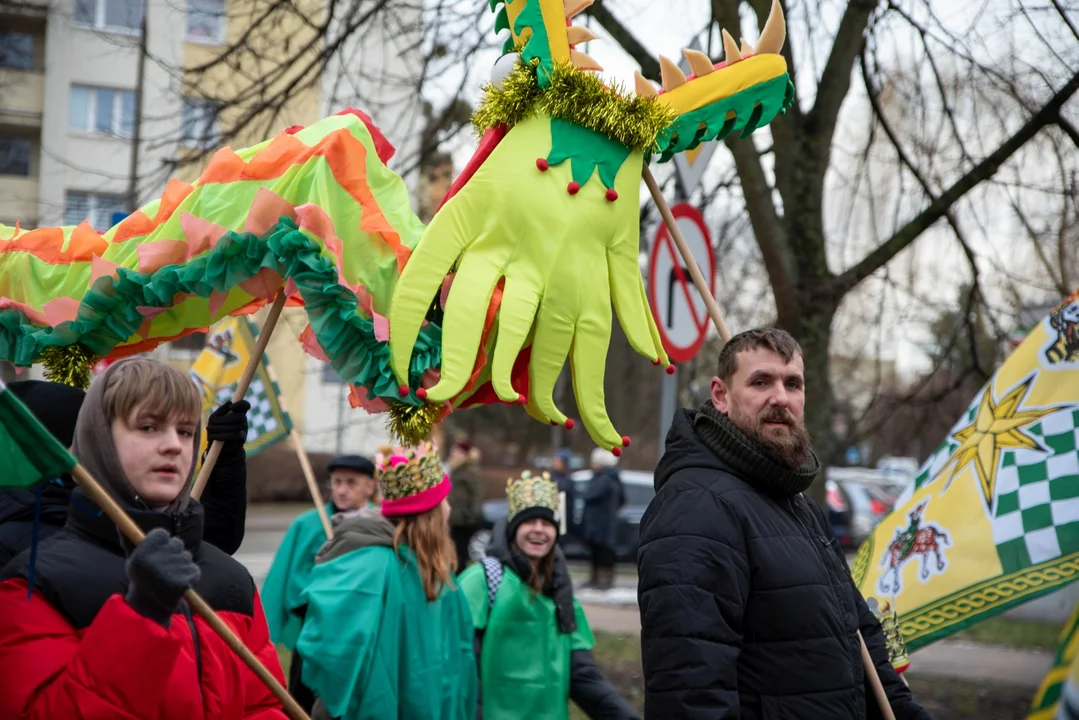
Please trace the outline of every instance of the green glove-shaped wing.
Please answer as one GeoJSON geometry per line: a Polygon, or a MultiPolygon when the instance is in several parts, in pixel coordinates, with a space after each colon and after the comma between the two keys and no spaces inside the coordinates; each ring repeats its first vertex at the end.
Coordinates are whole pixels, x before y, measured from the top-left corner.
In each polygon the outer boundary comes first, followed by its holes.
{"type": "Polygon", "coordinates": [[[457,268],[444,310],[441,380],[427,391],[427,398],[440,403],[461,393],[473,372],[491,294],[500,280],[505,279],[492,358],[492,387],[503,402],[519,402],[521,397],[509,378],[516,358],[531,336],[532,346],[529,367],[529,410],[550,422],[565,424],[566,416],[554,405],[552,393],[566,358],[570,357],[575,396],[586,427],[594,441],[605,448],[623,447],[624,441],[607,416],[604,397],[605,362],[610,339],[612,302],[633,349],[657,362],[668,364],[645,294],[639,266],[639,194],[643,154],[583,128],[536,114],[513,127],[464,187],[439,210],[408,261],[394,292],[390,313],[391,364],[397,379],[405,385],[411,352],[424,318],[447,273],[457,268]]]}

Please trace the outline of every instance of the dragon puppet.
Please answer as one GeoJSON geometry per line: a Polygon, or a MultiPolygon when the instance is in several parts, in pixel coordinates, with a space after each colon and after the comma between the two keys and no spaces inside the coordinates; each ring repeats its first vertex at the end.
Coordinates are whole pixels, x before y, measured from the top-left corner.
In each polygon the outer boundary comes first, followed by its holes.
{"type": "Polygon", "coordinates": [[[604,370],[612,325],[612,305],[632,347],[658,365],[668,366],[638,267],[640,181],[645,164],[738,132],[744,138],[790,106],[794,91],[781,54],[786,28],[777,0],[755,46],[722,33],[726,61],[714,64],[701,52],[685,50],[690,76],[663,57],[659,90],[637,72],[634,93],[602,83],[596,62],[574,46],[595,38],[570,22],[591,0],[491,0],[496,31],[509,30],[509,38],[474,117],[480,145],[426,228],[413,212],[405,182],[386,167],[394,149],[366,114],[351,109],[239,151],[219,149],[194,184],[172,180],[161,195],[100,235],[88,225],[30,230],[0,227],[0,358],[21,367],[42,361],[54,379],[84,385],[95,360],[134,354],[207,327],[226,315],[250,314],[284,292],[288,305],[305,308],[309,324],[299,338],[306,351],[330,364],[351,387],[351,404],[391,415],[391,430],[404,442],[417,442],[450,410],[499,402],[521,404],[537,420],[572,427],[574,422],[553,404],[553,388],[568,357],[580,416],[595,443],[618,453],[630,441],[613,427],[605,409],[604,370]]]}

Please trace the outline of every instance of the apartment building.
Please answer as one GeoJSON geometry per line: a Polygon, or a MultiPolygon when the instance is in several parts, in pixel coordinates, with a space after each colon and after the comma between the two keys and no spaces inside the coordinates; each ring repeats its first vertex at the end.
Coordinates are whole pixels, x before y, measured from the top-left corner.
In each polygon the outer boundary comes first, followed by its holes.
{"type": "MultiPolygon", "coordinates": [[[[198,75],[187,70],[206,65],[238,39],[269,4],[262,0],[16,0],[0,4],[0,223],[30,228],[44,225],[77,224],[87,219],[100,232],[114,224],[114,216],[130,212],[133,189],[136,207],[159,194],[170,176],[168,163],[191,149],[219,146],[221,126],[247,109],[230,104],[222,108],[212,98],[227,98],[231,87],[239,90],[242,76],[221,65],[198,75]],[[146,55],[142,68],[138,153],[134,153],[140,68],[140,43],[144,18],[146,55]]],[[[305,125],[352,104],[369,112],[399,152],[391,163],[415,189],[419,175],[413,169],[422,121],[418,90],[421,66],[417,33],[422,5],[398,9],[354,33],[331,58],[320,82],[292,94],[269,127],[256,123],[231,145],[250,145],[289,125],[305,125]]],[[[341,444],[361,451],[384,437],[381,420],[343,406],[343,388],[330,368],[302,353],[296,336],[305,323],[302,312],[287,311],[268,349],[293,418],[311,451],[330,450],[341,444]]],[[[247,74],[289,50],[289,38],[317,54],[323,38],[308,37],[301,18],[293,14],[275,27],[277,39],[241,60],[247,74]]],[[[203,335],[197,334],[159,350],[160,357],[185,367],[202,348],[203,335]]],[[[201,163],[177,171],[185,181],[198,176],[201,163]]],[[[296,0],[296,4],[313,2],[316,13],[326,6],[325,0],[296,0]]]]}

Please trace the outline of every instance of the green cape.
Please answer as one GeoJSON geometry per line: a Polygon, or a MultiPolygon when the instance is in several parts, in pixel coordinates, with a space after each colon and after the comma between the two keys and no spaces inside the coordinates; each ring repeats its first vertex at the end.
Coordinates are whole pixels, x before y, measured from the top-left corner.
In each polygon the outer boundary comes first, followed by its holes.
{"type": "Polygon", "coordinates": [[[484,629],[480,671],[484,720],[568,720],[571,651],[593,649],[594,639],[583,610],[575,599],[574,604],[577,629],[572,635],[558,632],[554,600],[544,595],[533,596],[530,588],[507,566],[503,565],[503,577],[496,596],[493,611],[489,606],[487,583],[482,564],[475,564],[466,569],[459,577],[460,588],[468,599],[475,630],[484,629]]]}
{"type": "MultiPolygon", "coordinates": [[[[272,565],[260,591],[272,641],[285,647],[290,651],[294,650],[302,620],[291,611],[301,604],[301,596],[314,565],[315,555],[327,538],[316,509],[312,509],[298,516],[289,527],[276,553],[272,565]]],[[[334,511],[332,504],[326,504],[326,512],[331,515],[334,511]]]]}
{"type": "Polygon", "coordinates": [[[322,701],[331,716],[343,720],[475,720],[478,682],[473,651],[473,628],[467,601],[459,588],[445,588],[435,602],[427,602],[412,552],[402,545],[397,555],[392,548],[372,546],[353,551],[314,566],[300,604],[308,606],[295,650],[303,659],[302,680],[322,701]]]}

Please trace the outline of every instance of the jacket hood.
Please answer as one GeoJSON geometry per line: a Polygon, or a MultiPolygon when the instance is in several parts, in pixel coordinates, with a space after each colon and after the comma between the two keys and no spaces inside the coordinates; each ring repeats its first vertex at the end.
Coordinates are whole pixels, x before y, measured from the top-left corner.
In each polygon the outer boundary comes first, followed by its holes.
{"type": "Polygon", "coordinates": [[[362,509],[353,515],[344,517],[335,523],[333,539],[327,541],[316,554],[315,564],[323,563],[353,551],[368,547],[393,547],[394,525],[376,510],[362,509]]]}
{"type": "Polygon", "coordinates": [[[726,472],[731,472],[729,466],[722,462],[701,440],[694,429],[694,421],[696,410],[689,408],[681,408],[675,414],[674,419],[666,437],[664,452],[658,463],[654,476],[654,485],[657,493],[675,472],[688,468],[700,468],[720,470],[726,472]]]}

